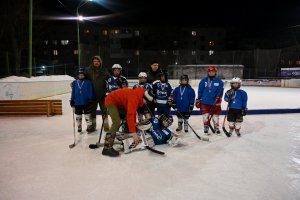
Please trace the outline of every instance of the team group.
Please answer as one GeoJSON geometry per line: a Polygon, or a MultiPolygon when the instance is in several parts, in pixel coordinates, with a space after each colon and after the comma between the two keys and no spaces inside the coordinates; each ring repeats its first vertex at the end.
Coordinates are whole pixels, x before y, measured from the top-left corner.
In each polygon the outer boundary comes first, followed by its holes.
{"type": "MultiPolygon", "coordinates": [[[[77,79],[72,82],[72,91],[70,105],[74,108],[78,133],[82,131],[82,115],[84,114],[87,127],[86,131],[89,133],[96,131],[96,111],[99,104],[101,110],[104,130],[106,133],[104,147],[101,154],[114,157],[119,155],[119,151],[122,150],[127,153],[145,146],[151,146],[167,143],[172,146],[176,146],[180,141],[182,137],[181,131],[188,132],[188,121],[195,104],[198,109],[199,107],[202,114],[205,134],[209,135],[210,120],[213,122],[213,128],[216,134],[220,134],[219,121],[219,117],[221,113],[221,104],[223,95],[224,85],[223,81],[216,77],[218,69],[214,66],[209,66],[207,70],[207,76],[200,81],[198,88],[198,94],[197,99],[194,90],[189,84],[189,80],[188,75],[182,75],[179,81],[179,85],[174,90],[168,81],[168,74],[160,68],[159,63],[154,60],[151,64],[148,72],[140,72],[138,76],[139,83],[129,89],[127,79],[121,75],[122,67],[118,64],[112,65],[112,77],[109,73],[102,65],[102,60],[100,56],[93,56],[91,65],[85,69],[79,69],[77,79]],[[171,107],[176,111],[178,119],[178,126],[175,133],[169,127],[173,122],[173,117],[170,115],[171,107]],[[109,128],[108,117],[108,113],[113,123],[109,128]],[[115,144],[120,144],[121,148],[116,148],[115,144]],[[129,134],[125,136],[124,132],[129,134]],[[123,131],[119,131],[121,127],[123,131]]],[[[235,131],[237,136],[241,136],[240,131],[242,122],[247,110],[247,93],[241,89],[241,79],[236,77],[231,80],[231,89],[225,92],[224,99],[228,104],[227,115],[227,119],[229,126],[229,136],[235,131]]]]}

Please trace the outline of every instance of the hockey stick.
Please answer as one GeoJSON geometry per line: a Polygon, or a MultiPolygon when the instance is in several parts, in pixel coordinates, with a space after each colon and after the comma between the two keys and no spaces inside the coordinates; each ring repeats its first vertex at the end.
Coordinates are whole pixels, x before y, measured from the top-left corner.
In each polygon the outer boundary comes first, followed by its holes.
{"type": "Polygon", "coordinates": [[[69,147],[70,149],[74,147],[75,147],[76,143],[75,145],[76,140],[75,131],[75,109],[73,106],[73,125],[74,139],[74,143],[69,145],[69,147]]]}
{"type": "Polygon", "coordinates": [[[95,149],[100,147],[100,143],[102,135],[104,125],[104,121],[105,117],[101,118],[103,119],[102,122],[100,133],[98,142],[95,144],[90,144],[89,147],[91,149],[95,149]]]}
{"type": "Polygon", "coordinates": [[[228,103],[225,116],[224,117],[223,123],[222,124],[222,128],[224,132],[227,137],[231,137],[231,134],[226,130],[225,125],[225,120],[226,120],[229,108],[230,100],[228,100],[228,103]]]}
{"type": "Polygon", "coordinates": [[[213,118],[214,113],[213,111],[212,113],[212,108],[214,112],[216,106],[215,103],[210,110],[210,114],[211,113],[209,117],[208,124],[209,122],[209,126],[212,132],[215,133],[215,129],[212,127],[211,123],[210,123],[212,118],[213,118]]]}
{"type": "Polygon", "coordinates": [[[209,141],[209,138],[205,137],[200,137],[191,126],[182,115],[177,109],[173,109],[175,110],[177,114],[179,114],[182,119],[183,117],[184,123],[188,124],[188,125],[192,130],[194,134],[195,134],[197,138],[203,141],[209,141]]]}

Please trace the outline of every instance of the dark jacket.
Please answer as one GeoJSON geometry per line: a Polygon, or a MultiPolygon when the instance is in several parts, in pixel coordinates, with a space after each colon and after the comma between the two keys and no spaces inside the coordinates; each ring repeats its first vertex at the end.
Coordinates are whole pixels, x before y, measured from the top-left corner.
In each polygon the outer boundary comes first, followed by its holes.
{"type": "Polygon", "coordinates": [[[91,82],[93,87],[94,95],[97,101],[102,100],[104,100],[107,90],[107,81],[110,76],[109,72],[105,68],[101,67],[98,68],[93,66],[91,66],[87,68],[86,72],[87,80],[88,78],[91,82]]]}
{"type": "Polygon", "coordinates": [[[154,72],[154,70],[153,72],[151,66],[149,70],[147,73],[147,83],[153,84],[151,83],[155,82],[153,81],[160,80],[160,74],[162,73],[162,69],[160,67],[157,69],[158,70],[154,72]]]}

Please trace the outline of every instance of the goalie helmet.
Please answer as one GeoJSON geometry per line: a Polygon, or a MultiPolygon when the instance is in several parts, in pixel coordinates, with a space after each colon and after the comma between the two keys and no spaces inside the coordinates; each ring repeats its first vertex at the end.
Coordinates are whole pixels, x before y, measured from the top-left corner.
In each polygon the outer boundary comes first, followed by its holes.
{"type": "Polygon", "coordinates": [[[173,117],[171,115],[167,115],[163,114],[161,115],[160,115],[158,119],[161,126],[166,127],[168,127],[172,125],[173,121],[173,117]]]}
{"type": "Polygon", "coordinates": [[[230,80],[231,88],[235,89],[240,88],[242,82],[240,78],[239,77],[236,77],[232,78],[231,82],[230,80]],[[237,83],[237,86],[232,85],[235,83],[237,83]]]}

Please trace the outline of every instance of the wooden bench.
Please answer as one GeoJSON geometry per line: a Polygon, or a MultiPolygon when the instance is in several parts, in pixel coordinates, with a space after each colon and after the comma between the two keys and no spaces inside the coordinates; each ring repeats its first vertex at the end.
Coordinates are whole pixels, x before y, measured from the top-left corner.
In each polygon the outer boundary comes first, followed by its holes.
{"type": "Polygon", "coordinates": [[[62,100],[0,100],[0,115],[47,115],[47,117],[54,115],[62,115],[62,100]]]}

